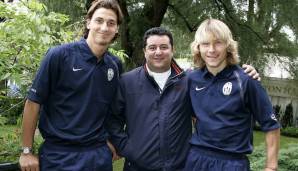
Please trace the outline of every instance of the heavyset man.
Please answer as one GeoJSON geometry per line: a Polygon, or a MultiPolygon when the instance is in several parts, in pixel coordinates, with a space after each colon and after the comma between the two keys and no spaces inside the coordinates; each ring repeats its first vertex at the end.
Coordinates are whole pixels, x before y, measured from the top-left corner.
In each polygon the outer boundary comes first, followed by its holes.
{"type": "Polygon", "coordinates": [[[29,93],[24,107],[22,144],[23,150],[19,162],[22,170],[69,171],[93,171],[97,170],[104,171],[112,171],[112,157],[111,152],[106,144],[107,134],[103,126],[108,110],[117,88],[119,75],[122,67],[119,60],[107,51],[108,46],[114,39],[118,31],[118,27],[122,19],[122,14],[119,6],[116,0],[100,0],[94,2],[90,8],[86,16],[86,28],[85,37],[77,42],[66,44],[49,49],[40,67],[29,93]],[[42,145],[39,152],[39,160],[31,151],[34,138],[34,133],[38,119],[39,117],[39,129],[45,141],[42,145]]]}

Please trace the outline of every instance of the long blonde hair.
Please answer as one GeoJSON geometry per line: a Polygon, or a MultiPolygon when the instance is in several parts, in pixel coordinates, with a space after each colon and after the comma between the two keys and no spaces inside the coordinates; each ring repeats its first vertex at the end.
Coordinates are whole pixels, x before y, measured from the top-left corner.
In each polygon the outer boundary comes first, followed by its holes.
{"type": "Polygon", "coordinates": [[[227,47],[227,65],[231,65],[238,64],[239,62],[238,49],[237,42],[233,39],[232,34],[230,30],[226,24],[219,20],[215,19],[206,19],[201,23],[196,32],[194,41],[191,44],[191,49],[195,66],[201,68],[205,66],[205,63],[202,58],[199,49],[199,45],[204,42],[209,41],[210,37],[208,36],[211,34],[217,39],[224,41],[227,47]]]}

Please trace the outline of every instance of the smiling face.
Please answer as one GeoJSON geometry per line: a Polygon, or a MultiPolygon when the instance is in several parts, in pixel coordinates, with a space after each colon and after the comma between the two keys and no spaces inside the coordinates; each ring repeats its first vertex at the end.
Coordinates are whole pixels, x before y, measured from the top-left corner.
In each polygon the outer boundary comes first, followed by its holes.
{"type": "Polygon", "coordinates": [[[87,38],[87,42],[89,42],[93,44],[104,46],[108,46],[118,32],[117,16],[116,14],[113,10],[105,8],[99,8],[93,13],[92,18],[87,20],[87,28],[89,29],[89,33],[87,38]]]}
{"type": "Polygon", "coordinates": [[[152,35],[148,37],[146,41],[146,45],[144,49],[144,53],[146,60],[147,65],[151,71],[161,73],[159,72],[164,72],[170,69],[171,65],[171,61],[173,57],[173,48],[171,45],[169,37],[166,35],[152,35]]]}
{"type": "Polygon", "coordinates": [[[208,70],[212,73],[216,75],[216,73],[217,73],[224,69],[227,65],[227,46],[225,42],[224,41],[217,38],[211,33],[206,33],[209,35],[205,36],[209,38],[199,44],[199,47],[198,47],[202,58],[208,70]]]}
{"type": "Polygon", "coordinates": [[[232,34],[230,30],[226,24],[219,20],[215,19],[207,19],[201,23],[197,30],[195,36],[195,40],[191,44],[191,49],[194,56],[194,63],[197,67],[201,68],[206,66],[209,71],[215,75],[223,69],[228,65],[234,65],[239,63],[239,60],[237,42],[233,38],[232,34]]]}

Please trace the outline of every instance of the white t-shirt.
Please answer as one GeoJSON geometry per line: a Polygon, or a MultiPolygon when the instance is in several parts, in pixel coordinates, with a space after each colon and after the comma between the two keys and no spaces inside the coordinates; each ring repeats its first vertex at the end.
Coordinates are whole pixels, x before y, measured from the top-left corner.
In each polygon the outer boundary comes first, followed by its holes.
{"type": "Polygon", "coordinates": [[[150,76],[152,76],[162,91],[164,87],[167,80],[171,74],[171,68],[168,70],[164,72],[160,73],[158,73],[151,71],[147,65],[146,63],[146,65],[147,69],[150,76]]]}

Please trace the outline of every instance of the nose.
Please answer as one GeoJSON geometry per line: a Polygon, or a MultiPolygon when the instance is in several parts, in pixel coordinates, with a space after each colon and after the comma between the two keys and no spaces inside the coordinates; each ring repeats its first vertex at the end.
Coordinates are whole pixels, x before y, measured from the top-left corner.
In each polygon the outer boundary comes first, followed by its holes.
{"type": "Polygon", "coordinates": [[[107,31],[108,29],[108,27],[107,22],[104,22],[101,26],[101,30],[103,31],[107,31]]]}
{"type": "Polygon", "coordinates": [[[155,52],[157,55],[160,55],[162,52],[160,48],[158,46],[155,52]]]}
{"type": "Polygon", "coordinates": [[[215,47],[214,44],[210,44],[208,50],[210,52],[214,52],[215,51],[215,47]]]}

